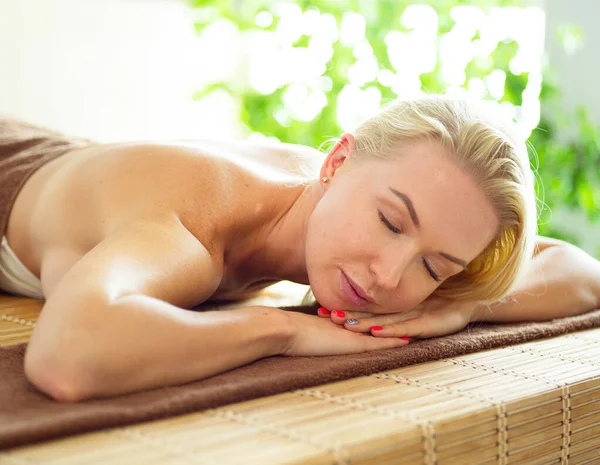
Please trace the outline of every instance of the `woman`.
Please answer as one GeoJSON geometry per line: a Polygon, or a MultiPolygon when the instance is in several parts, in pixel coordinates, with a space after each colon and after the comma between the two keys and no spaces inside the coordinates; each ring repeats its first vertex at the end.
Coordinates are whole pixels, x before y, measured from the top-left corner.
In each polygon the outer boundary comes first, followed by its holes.
{"type": "Polygon", "coordinates": [[[6,135],[1,162],[17,173],[4,197],[10,199],[4,245],[4,289],[20,294],[35,293],[46,300],[25,355],[25,373],[34,385],[57,400],[72,401],[188,382],[216,374],[270,355],[333,355],[397,347],[407,344],[406,337],[448,334],[477,319],[546,318],[591,310],[598,304],[598,263],[577,249],[555,241],[544,241],[539,249],[562,250],[547,260],[530,261],[535,245],[536,217],[532,176],[524,144],[515,140],[508,125],[497,121],[475,104],[438,97],[391,104],[351,134],[344,134],[322,162],[319,152],[293,145],[263,146],[240,142],[200,142],[196,144],[97,144],[68,140],[54,134],[27,136],[38,129],[20,125],[21,135],[6,135]],[[209,300],[240,299],[281,279],[310,284],[324,318],[267,307],[241,307],[235,310],[196,312],[182,311],[209,300]],[[524,299],[497,305],[491,316],[483,311],[514,287],[523,295],[540,287],[532,266],[539,261],[554,284],[536,301],[544,304],[539,311],[524,299]],[[577,265],[579,279],[557,272],[570,263],[577,265]],[[574,295],[549,308],[566,289],[574,295]],[[310,168],[317,162],[318,176],[310,168]]]}

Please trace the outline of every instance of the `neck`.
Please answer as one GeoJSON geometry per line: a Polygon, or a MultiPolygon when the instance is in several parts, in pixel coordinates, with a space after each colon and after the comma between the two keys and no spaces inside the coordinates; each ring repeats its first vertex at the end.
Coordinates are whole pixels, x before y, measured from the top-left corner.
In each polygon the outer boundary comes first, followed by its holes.
{"type": "Polygon", "coordinates": [[[258,279],[287,280],[302,284],[308,284],[305,255],[305,244],[308,221],[323,192],[317,180],[309,184],[292,188],[294,193],[284,196],[285,201],[281,203],[270,221],[263,223],[250,239],[246,238],[245,243],[250,246],[246,253],[236,253],[241,259],[236,267],[240,273],[258,279]]]}

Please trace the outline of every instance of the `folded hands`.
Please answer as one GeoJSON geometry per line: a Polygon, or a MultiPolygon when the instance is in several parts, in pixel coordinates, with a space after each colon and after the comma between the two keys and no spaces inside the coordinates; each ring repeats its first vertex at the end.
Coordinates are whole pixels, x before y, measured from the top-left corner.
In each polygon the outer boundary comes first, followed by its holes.
{"type": "Polygon", "coordinates": [[[451,334],[462,330],[470,322],[474,312],[478,305],[477,301],[454,301],[437,297],[430,297],[412,309],[408,312],[377,314],[362,312],[319,308],[318,315],[322,318],[330,318],[333,323],[344,326],[349,331],[364,333],[369,333],[376,337],[391,337],[402,338],[406,340],[414,338],[427,338],[451,334]]]}

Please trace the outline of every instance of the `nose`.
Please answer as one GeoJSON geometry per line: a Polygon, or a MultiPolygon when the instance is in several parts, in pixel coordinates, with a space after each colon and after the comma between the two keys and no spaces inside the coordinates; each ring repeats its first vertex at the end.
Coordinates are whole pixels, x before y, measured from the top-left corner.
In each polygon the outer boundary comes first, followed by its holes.
{"type": "Polygon", "coordinates": [[[378,287],[383,290],[390,291],[394,291],[398,287],[407,268],[410,262],[410,254],[408,250],[403,253],[394,253],[388,250],[382,250],[376,259],[372,261],[370,267],[371,273],[375,276],[378,287]]]}

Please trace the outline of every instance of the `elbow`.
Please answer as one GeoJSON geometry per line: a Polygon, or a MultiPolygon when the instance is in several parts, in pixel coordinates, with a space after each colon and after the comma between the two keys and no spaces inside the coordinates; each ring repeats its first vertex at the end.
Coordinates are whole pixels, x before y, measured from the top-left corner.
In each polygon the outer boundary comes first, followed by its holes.
{"type": "Polygon", "coordinates": [[[572,292],[574,301],[578,307],[576,314],[580,314],[600,308],[600,262],[580,248],[570,244],[566,244],[561,250],[563,254],[559,257],[559,261],[569,273],[569,282],[572,292]]]}
{"type": "Polygon", "coordinates": [[[600,309],[600,279],[594,281],[590,290],[586,294],[587,303],[585,312],[595,310],[600,309]]]}
{"type": "Polygon", "coordinates": [[[573,273],[576,278],[576,282],[584,311],[596,310],[600,308],[600,261],[595,258],[583,250],[567,243],[567,259],[576,265],[577,273],[573,273]]]}
{"type": "Polygon", "coordinates": [[[58,402],[79,402],[90,398],[90,372],[83,367],[81,362],[76,362],[65,357],[62,352],[41,349],[30,344],[25,354],[24,369],[26,379],[40,391],[58,402]]]}
{"type": "Polygon", "coordinates": [[[76,402],[86,400],[92,397],[97,386],[94,382],[99,377],[101,370],[102,354],[93,342],[98,339],[105,327],[101,323],[104,313],[96,310],[104,308],[89,296],[86,300],[84,306],[78,301],[62,301],[54,296],[46,302],[26,350],[24,362],[24,371],[26,379],[37,389],[58,402],[76,402]],[[76,311],[84,307],[86,311],[76,311]]]}

